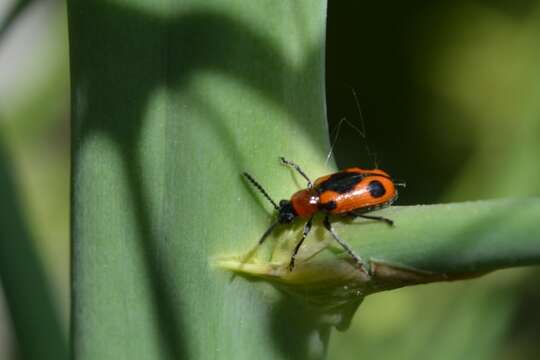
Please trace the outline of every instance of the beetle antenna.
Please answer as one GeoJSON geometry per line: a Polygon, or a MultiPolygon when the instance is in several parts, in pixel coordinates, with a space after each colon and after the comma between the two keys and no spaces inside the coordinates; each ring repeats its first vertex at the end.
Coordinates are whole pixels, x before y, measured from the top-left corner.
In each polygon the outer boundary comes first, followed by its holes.
{"type": "Polygon", "coordinates": [[[367,134],[366,130],[365,123],[359,100],[355,89],[351,87],[351,91],[353,95],[355,102],[356,107],[359,117],[362,128],[361,130],[360,130],[356,128],[356,129],[365,140],[366,138],[366,134],[367,134]]]}
{"type": "Polygon", "coordinates": [[[367,142],[367,134],[364,117],[361,108],[357,93],[355,89],[351,86],[351,91],[353,95],[357,111],[359,116],[360,122],[362,127],[361,130],[353,126],[352,127],[361,135],[364,140],[364,145],[369,157],[371,157],[375,164],[375,168],[377,169],[379,168],[378,163],[377,154],[372,152],[367,142]]]}
{"type": "MultiPolygon", "coordinates": [[[[246,172],[243,172],[243,175],[248,179],[250,183],[262,193],[265,198],[269,200],[276,210],[279,210],[279,207],[275,202],[264,189],[253,177],[246,172]]],[[[263,236],[263,239],[261,239],[261,243],[264,239],[264,237],[268,235],[266,232],[263,236]]],[[[268,230],[266,231],[269,232],[273,227],[273,226],[268,230]]]]}
{"type": "Polygon", "coordinates": [[[336,129],[335,134],[333,140],[331,140],[331,144],[330,149],[326,158],[325,165],[327,165],[331,157],[340,132],[342,124],[347,119],[344,117],[340,119],[340,120],[336,126],[336,129]]]}

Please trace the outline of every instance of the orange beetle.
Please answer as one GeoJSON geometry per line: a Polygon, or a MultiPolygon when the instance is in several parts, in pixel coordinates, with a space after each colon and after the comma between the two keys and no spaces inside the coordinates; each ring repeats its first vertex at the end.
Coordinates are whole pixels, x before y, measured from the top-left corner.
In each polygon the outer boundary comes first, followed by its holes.
{"type": "Polygon", "coordinates": [[[366,213],[389,206],[398,198],[398,192],[395,186],[406,186],[400,182],[394,182],[387,173],[379,169],[368,170],[359,168],[349,168],[339,172],[318,178],[313,184],[309,178],[298,165],[281,157],[280,159],[283,164],[293,167],[299,174],[307,180],[307,188],[294,193],[290,200],[282,200],[277,205],[260,184],[250,175],[244,172],[245,177],[269,200],[277,211],[277,219],[265,232],[259,241],[260,245],[278,224],[289,224],[296,218],[308,219],[304,227],[302,238],[296,245],[289,264],[289,270],[292,271],[294,267],[296,254],[311,229],[314,215],[320,212],[326,213],[323,224],[333,237],[351,256],[363,271],[369,274],[369,266],[361,257],[357,255],[345,241],[338,237],[330,222],[330,215],[340,215],[354,218],[359,217],[384,222],[389,225],[393,225],[392,220],[379,216],[366,215],[366,213]]]}

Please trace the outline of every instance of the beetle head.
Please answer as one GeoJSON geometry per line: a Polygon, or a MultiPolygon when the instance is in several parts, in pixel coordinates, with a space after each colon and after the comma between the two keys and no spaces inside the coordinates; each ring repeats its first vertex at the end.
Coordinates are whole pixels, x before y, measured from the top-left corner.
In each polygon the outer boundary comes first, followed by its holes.
{"type": "Polygon", "coordinates": [[[278,217],[278,222],[281,224],[288,224],[292,222],[296,217],[296,212],[295,212],[291,202],[287,200],[282,200],[279,202],[278,217]]]}

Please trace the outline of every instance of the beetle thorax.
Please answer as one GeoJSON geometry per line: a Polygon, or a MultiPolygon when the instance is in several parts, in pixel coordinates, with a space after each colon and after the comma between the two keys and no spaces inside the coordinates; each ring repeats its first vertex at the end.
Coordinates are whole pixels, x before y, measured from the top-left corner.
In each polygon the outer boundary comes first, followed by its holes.
{"type": "Polygon", "coordinates": [[[313,189],[305,189],[297,192],[291,197],[291,203],[298,217],[309,218],[319,210],[319,197],[317,192],[313,189]]]}

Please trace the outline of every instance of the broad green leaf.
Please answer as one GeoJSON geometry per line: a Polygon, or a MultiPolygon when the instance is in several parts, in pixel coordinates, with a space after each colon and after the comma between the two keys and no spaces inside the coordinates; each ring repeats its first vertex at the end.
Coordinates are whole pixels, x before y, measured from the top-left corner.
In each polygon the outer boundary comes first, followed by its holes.
{"type": "Polygon", "coordinates": [[[211,255],[238,252],[253,243],[268,220],[266,211],[240,177],[243,170],[252,171],[276,197],[289,195],[290,173],[274,169],[280,154],[315,165],[313,170],[324,172],[323,161],[328,145],[324,108],[324,70],[325,1],[206,2],[72,1],[69,5],[73,124],[73,338],[76,359],[128,358],[133,359],[287,359],[320,358],[325,352],[329,326],[317,323],[316,315],[302,304],[283,297],[280,292],[262,283],[255,285],[239,277],[231,281],[230,274],[211,267],[211,255]]]}

